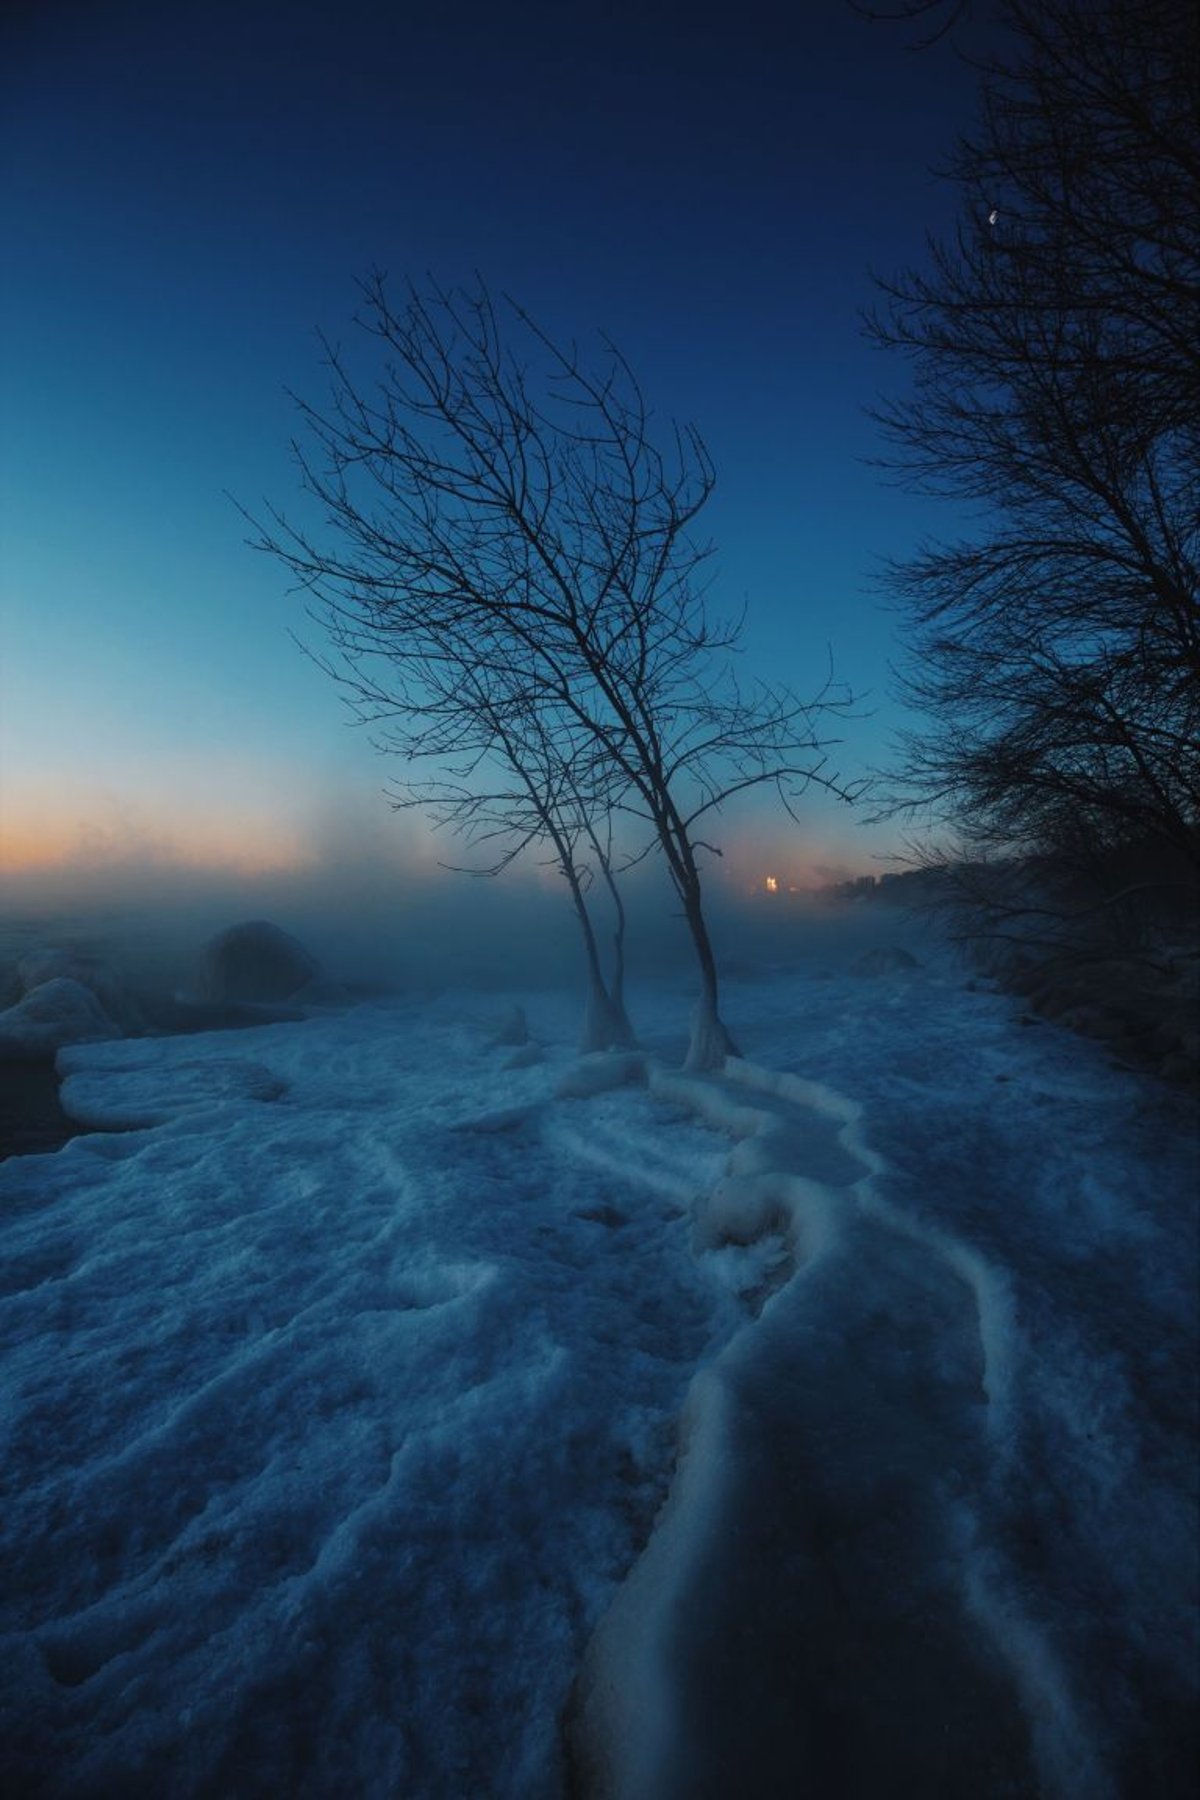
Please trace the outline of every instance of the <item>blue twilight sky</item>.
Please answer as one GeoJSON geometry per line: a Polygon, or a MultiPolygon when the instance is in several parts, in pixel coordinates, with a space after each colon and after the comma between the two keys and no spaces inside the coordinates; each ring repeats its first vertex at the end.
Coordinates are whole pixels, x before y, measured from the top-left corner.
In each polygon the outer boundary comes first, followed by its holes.
{"type": "MultiPolygon", "coordinates": [[[[400,831],[377,796],[389,770],[286,634],[300,619],[281,570],[244,547],[244,527],[229,499],[293,501],[291,388],[316,397],[323,389],[315,327],[344,337],[355,306],[354,278],[372,267],[454,283],[477,270],[563,336],[604,329],[625,349],[657,410],[697,422],[719,472],[708,525],[720,548],[718,597],[748,604],[748,665],[807,690],[820,684],[830,644],[837,674],[870,697],[875,717],[849,726],[841,763],[852,775],[880,757],[897,714],[886,693],[895,626],[870,586],[877,560],[947,522],[883,484],[862,459],[880,447],[862,407],[905,380],[903,366],[864,343],[857,312],[872,299],[869,275],[921,257],[925,232],[947,227],[953,198],[928,172],[973,114],[975,79],[948,44],[912,55],[899,28],[865,21],[843,0],[719,6],[429,0],[390,4],[192,0],[29,0],[0,27],[0,168],[4,270],[0,302],[3,697],[0,808],[11,867],[93,868],[106,863],[281,869],[346,847],[347,819],[371,833],[400,831]]],[[[895,839],[814,801],[809,828],[729,823],[787,870],[868,861],[895,839]]]]}

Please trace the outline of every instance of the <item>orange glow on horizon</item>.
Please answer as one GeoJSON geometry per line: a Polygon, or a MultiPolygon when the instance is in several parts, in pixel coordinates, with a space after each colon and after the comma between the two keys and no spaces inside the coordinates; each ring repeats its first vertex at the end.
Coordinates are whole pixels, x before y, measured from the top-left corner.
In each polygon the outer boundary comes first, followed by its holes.
{"type": "Polygon", "coordinates": [[[210,809],[194,810],[168,823],[142,807],[116,807],[110,800],[94,802],[77,795],[71,803],[44,796],[17,806],[6,801],[0,811],[0,871],[13,878],[81,867],[92,871],[131,862],[169,868],[251,876],[299,871],[312,861],[312,853],[298,832],[261,815],[223,816],[210,809]]]}
{"type": "Polygon", "coordinates": [[[869,872],[875,859],[845,832],[828,829],[824,820],[816,819],[811,831],[784,832],[763,827],[735,828],[721,842],[722,857],[714,871],[721,883],[747,896],[756,895],[781,899],[785,894],[798,896],[819,892],[836,883],[869,872]]]}

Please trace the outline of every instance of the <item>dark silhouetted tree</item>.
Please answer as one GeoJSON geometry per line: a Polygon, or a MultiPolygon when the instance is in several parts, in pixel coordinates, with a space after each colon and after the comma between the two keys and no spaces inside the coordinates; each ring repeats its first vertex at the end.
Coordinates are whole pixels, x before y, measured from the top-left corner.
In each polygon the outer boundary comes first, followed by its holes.
{"type": "MultiPolygon", "coordinates": [[[[323,510],[324,526],[302,527],[275,513],[257,541],[298,575],[339,650],[343,675],[394,721],[393,747],[442,760],[459,774],[411,795],[476,836],[500,830],[512,845],[547,840],[569,884],[585,864],[612,884],[611,821],[619,812],[634,859],[652,845],[663,857],[698,959],[701,988],[687,1058],[691,1068],[717,1066],[733,1046],[720,1017],[716,963],[703,907],[700,835],[708,816],[738,792],[771,784],[787,807],[810,781],[834,787],[815,722],[840,704],[827,685],[807,704],[784,687],[739,684],[730,663],[740,624],[713,620],[706,601],[708,548],[691,531],[714,486],[713,468],[697,431],[671,425],[656,444],[646,403],[628,364],[606,339],[590,367],[574,347],[560,348],[518,307],[487,295],[408,291],[394,310],[381,275],[363,284],[360,324],[376,354],[360,373],[341,352],[326,344],[332,391],[324,409],[301,402],[306,440],[296,448],[306,488],[323,510]]],[[[596,977],[582,888],[571,887],[596,977]]]]}
{"type": "Polygon", "coordinates": [[[954,241],[930,243],[927,266],[882,284],[885,302],[870,323],[876,339],[909,357],[912,392],[879,414],[897,452],[890,465],[916,490],[974,504],[979,527],[956,542],[933,544],[889,572],[911,627],[905,691],[929,723],[909,737],[898,796],[957,823],[972,851],[1032,857],[1044,867],[1118,866],[1124,891],[1130,847],[1154,845],[1155,879],[1195,868],[1200,848],[1200,614],[1197,591],[1200,459],[1200,14],[1180,0],[1001,0],[992,10],[1003,50],[985,65],[981,121],[947,166],[963,202],[954,241]]]}

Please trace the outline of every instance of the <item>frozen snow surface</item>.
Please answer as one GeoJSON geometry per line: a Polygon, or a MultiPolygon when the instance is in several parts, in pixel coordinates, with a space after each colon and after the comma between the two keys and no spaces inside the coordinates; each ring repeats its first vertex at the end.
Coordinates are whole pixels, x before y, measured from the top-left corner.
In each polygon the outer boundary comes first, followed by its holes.
{"type": "Polygon", "coordinates": [[[52,1154],[0,1164],[4,1591],[0,1630],[0,1786],[19,1796],[530,1800],[566,1794],[639,1800],[910,1796],[1172,1797],[1192,1792],[1197,1652],[1195,1119],[1186,1097],[1108,1063],[1099,1047],[1019,1016],[925,946],[862,977],[812,960],[730,981],[724,1009],[744,1055],[718,1077],[680,1074],[688,1000],[667,982],[630,995],[646,1053],[577,1057],[573,1003],[518,993],[530,1037],[515,1047],[508,1004],[467,993],[226,1034],[81,1045],[60,1052],[66,1109],[95,1130],[52,1154]]]}

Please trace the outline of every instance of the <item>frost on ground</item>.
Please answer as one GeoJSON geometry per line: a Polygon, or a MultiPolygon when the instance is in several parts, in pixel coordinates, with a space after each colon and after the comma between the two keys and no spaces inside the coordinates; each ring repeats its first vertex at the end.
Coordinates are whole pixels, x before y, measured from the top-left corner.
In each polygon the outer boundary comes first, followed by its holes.
{"type": "Polygon", "coordinates": [[[0,1642],[5,1791],[50,1795],[471,1797],[772,1795],[1172,1796],[1190,1791],[1196,1638],[1194,1143],[1186,1101],[1050,1026],[1022,1030],[1008,1000],[975,991],[926,951],[874,979],[804,966],[732,987],[727,1008],[746,1056],[718,1079],[666,1073],[683,1051],[669,991],[636,995],[648,1055],[576,1059],[572,1010],[523,996],[537,1056],[514,1053],[481,998],[373,1005],[330,1018],[229,1034],[80,1046],[62,1054],[67,1109],[103,1132],[1,1167],[5,1590],[0,1642]]]}

